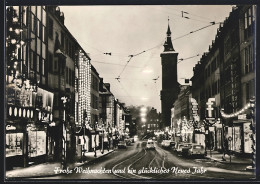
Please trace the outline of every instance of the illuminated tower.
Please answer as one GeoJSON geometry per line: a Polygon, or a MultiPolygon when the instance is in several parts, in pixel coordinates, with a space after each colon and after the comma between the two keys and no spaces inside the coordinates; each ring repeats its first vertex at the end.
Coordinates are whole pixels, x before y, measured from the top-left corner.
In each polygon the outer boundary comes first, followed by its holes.
{"type": "Polygon", "coordinates": [[[161,98],[161,102],[162,122],[164,127],[166,126],[170,126],[171,124],[171,108],[173,107],[173,103],[174,103],[178,96],[179,90],[179,84],[177,80],[177,63],[178,59],[177,58],[178,54],[174,49],[172,43],[171,36],[171,32],[169,24],[169,18],[168,21],[168,25],[167,36],[166,40],[164,44],[164,52],[160,54],[161,58],[162,70],[162,83],[161,98]]]}

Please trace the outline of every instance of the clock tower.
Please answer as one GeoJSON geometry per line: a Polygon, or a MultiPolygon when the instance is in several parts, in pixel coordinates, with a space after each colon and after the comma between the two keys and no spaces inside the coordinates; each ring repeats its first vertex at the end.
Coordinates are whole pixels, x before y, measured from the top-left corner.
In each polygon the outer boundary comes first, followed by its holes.
{"type": "Polygon", "coordinates": [[[162,119],[163,127],[170,126],[171,124],[171,108],[172,108],[175,101],[178,97],[179,89],[179,84],[177,80],[177,68],[178,54],[174,49],[172,43],[171,36],[171,32],[169,24],[169,20],[168,18],[168,23],[167,36],[166,40],[164,44],[164,50],[160,55],[161,59],[162,71],[162,80],[161,101],[161,107],[162,119]]]}

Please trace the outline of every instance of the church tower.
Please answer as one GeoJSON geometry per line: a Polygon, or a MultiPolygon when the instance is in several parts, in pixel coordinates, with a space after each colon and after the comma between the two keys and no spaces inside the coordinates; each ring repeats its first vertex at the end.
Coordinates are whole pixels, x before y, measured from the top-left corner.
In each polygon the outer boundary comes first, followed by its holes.
{"type": "Polygon", "coordinates": [[[166,40],[164,44],[164,51],[160,54],[161,58],[162,72],[162,80],[161,101],[161,107],[162,119],[163,127],[170,126],[171,124],[171,108],[172,108],[175,101],[178,97],[179,89],[179,84],[177,80],[177,68],[178,54],[174,49],[172,43],[171,36],[171,32],[169,24],[169,20],[168,18],[168,23],[167,36],[166,40]]]}

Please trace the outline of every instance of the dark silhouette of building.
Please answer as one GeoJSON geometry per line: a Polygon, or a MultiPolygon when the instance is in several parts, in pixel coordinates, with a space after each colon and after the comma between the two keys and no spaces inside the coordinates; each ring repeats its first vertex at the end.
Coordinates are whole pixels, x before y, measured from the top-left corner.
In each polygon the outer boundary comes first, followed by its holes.
{"type": "Polygon", "coordinates": [[[178,96],[179,90],[179,84],[177,80],[177,60],[178,53],[174,50],[171,39],[171,33],[169,23],[168,25],[167,36],[166,40],[164,44],[164,52],[160,54],[161,58],[162,70],[162,82],[161,99],[161,103],[162,119],[163,127],[166,126],[170,126],[171,122],[171,108],[178,96]]]}

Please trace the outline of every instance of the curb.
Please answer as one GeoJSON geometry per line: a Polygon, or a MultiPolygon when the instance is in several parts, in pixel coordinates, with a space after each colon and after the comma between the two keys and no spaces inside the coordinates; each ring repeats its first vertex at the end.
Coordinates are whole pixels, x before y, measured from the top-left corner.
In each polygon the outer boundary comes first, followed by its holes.
{"type": "Polygon", "coordinates": [[[236,162],[232,162],[232,158],[230,163],[229,159],[225,159],[228,161],[223,161],[219,159],[212,158],[207,156],[206,158],[213,160],[214,162],[218,162],[224,164],[232,164],[237,165],[235,164],[245,165],[249,165],[252,163],[244,163],[236,162]]]}
{"type": "MultiPolygon", "coordinates": [[[[63,173],[59,173],[57,174],[53,173],[55,174],[43,175],[30,176],[12,177],[5,177],[5,180],[8,181],[17,180],[15,181],[25,179],[37,178],[46,177],[59,176],[65,174],[63,173]]],[[[68,169],[74,169],[75,167],[79,167],[84,165],[88,163],[93,163],[91,162],[96,161],[101,158],[114,152],[116,150],[112,150],[114,151],[111,151],[96,158],[94,158],[88,161],[86,161],[82,163],[77,166],[73,166],[73,168],[68,167],[70,168],[68,169]]]]}

